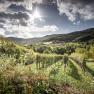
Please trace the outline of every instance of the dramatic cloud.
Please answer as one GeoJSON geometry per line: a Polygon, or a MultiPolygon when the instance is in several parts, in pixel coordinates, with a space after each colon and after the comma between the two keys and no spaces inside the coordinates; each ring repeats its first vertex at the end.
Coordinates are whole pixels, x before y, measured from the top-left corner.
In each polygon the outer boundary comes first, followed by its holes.
{"type": "Polygon", "coordinates": [[[57,9],[59,10],[60,15],[58,14],[57,14],[60,20],[61,17],[59,16],[65,14],[71,22],[72,21],[75,25],[79,25],[81,21],[79,20],[90,20],[94,19],[94,7],[93,9],[94,4],[94,0],[0,0],[0,33],[1,35],[17,37],[27,38],[34,37],[42,36],[48,34],[52,34],[54,32],[60,31],[59,30],[58,24],[61,25],[61,22],[60,24],[57,22],[52,24],[52,20],[50,21],[47,19],[52,19],[50,18],[52,16],[54,20],[55,19],[56,20],[54,14],[57,13],[57,9]],[[42,16],[41,8],[45,7],[46,7],[46,11],[44,12],[43,16],[48,12],[49,13],[49,17],[47,14],[46,17],[42,17],[42,16]],[[37,10],[37,5],[39,5],[39,4],[44,6],[41,6],[40,10],[37,10]],[[47,8],[50,4],[50,8],[49,9],[52,7],[52,11],[49,10],[47,8]],[[50,17],[50,14],[51,12],[53,13],[53,17],[51,13],[51,16],[50,17]],[[46,18],[48,22],[46,24],[46,18]],[[56,5],[58,7],[56,8],[56,5]],[[54,4],[55,6],[53,6],[54,4]],[[35,11],[36,10],[38,11],[35,11]]]}
{"type": "Polygon", "coordinates": [[[61,15],[65,14],[68,18],[69,20],[74,21],[78,20],[78,18],[85,20],[90,20],[94,19],[94,0],[57,0],[58,11],[59,10],[60,11],[60,15],[61,15]]]}
{"type": "Polygon", "coordinates": [[[8,10],[11,10],[13,12],[29,12],[23,5],[11,4],[8,8],[8,10]]]}
{"type": "Polygon", "coordinates": [[[20,8],[21,8],[22,11],[24,8],[22,8],[22,6],[20,6],[21,4],[22,5],[27,9],[31,11],[33,6],[33,4],[36,4],[34,3],[38,4],[42,3],[42,0],[0,0],[0,10],[1,12],[6,10],[9,6],[11,7],[9,8],[15,8],[13,9],[17,8],[16,5],[19,5],[19,7],[20,8]],[[16,4],[14,6],[10,6],[12,4],[16,4]]]}
{"type": "MultiPolygon", "coordinates": [[[[7,16],[3,16],[3,18],[1,15],[0,20],[0,35],[3,35],[8,37],[9,36],[22,38],[26,38],[37,37],[47,34],[53,34],[51,33],[55,32],[59,30],[57,26],[53,25],[48,26],[50,25],[48,25],[38,26],[37,23],[31,21],[35,21],[33,19],[29,20],[27,20],[24,18],[20,18],[17,16],[16,18],[13,16],[10,17],[9,15],[9,19],[7,16]],[[13,18],[13,19],[10,18],[14,17],[13,18]]],[[[40,21],[41,23],[41,20],[40,21]]]]}
{"type": "Polygon", "coordinates": [[[3,7],[7,8],[10,4],[17,4],[22,5],[28,8],[32,9],[32,5],[35,4],[47,4],[56,3],[56,0],[0,0],[0,4],[2,8],[3,7]],[[3,5],[4,5],[5,6],[3,6],[3,5]]]}
{"type": "Polygon", "coordinates": [[[43,3],[42,0],[0,0],[0,35],[8,36],[17,37],[25,38],[36,37],[40,36],[44,34],[49,34],[58,30],[58,27],[54,25],[49,26],[49,25],[38,26],[36,22],[36,21],[42,23],[46,21],[42,18],[37,19],[33,17],[32,10],[33,4],[36,4],[34,3],[38,4],[43,3]]]}
{"type": "Polygon", "coordinates": [[[37,37],[47,34],[52,34],[50,33],[54,32],[58,30],[58,27],[54,25],[49,26],[49,25],[38,26],[36,22],[38,22],[42,23],[46,21],[42,18],[37,19],[33,17],[32,10],[33,5],[31,4],[38,3],[36,4],[42,3],[42,0],[22,0],[24,1],[20,0],[21,1],[17,0],[0,0],[0,5],[1,3],[0,10],[0,35],[3,35],[8,37],[9,36],[15,37],[26,38],[37,37]]]}

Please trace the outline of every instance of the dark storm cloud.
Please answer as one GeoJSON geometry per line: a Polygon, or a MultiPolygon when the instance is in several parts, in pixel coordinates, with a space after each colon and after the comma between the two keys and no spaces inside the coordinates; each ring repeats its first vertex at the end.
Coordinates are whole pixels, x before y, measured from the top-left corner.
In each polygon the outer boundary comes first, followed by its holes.
{"type": "Polygon", "coordinates": [[[4,28],[5,27],[1,24],[0,23],[0,28],[4,28]]]}
{"type": "Polygon", "coordinates": [[[21,20],[20,19],[19,24],[23,26],[27,26],[27,22],[25,20],[21,20]]]}
{"type": "Polygon", "coordinates": [[[24,3],[28,2],[35,3],[39,4],[37,3],[47,4],[56,3],[57,0],[0,0],[0,3],[4,3],[5,1],[9,1],[10,3],[13,2],[26,2],[24,3]]]}
{"type": "Polygon", "coordinates": [[[84,3],[82,4],[88,4],[94,2],[94,0],[59,0],[57,1],[64,2],[68,2],[66,3],[70,2],[74,4],[77,3],[82,3],[80,4],[84,3]]]}
{"type": "Polygon", "coordinates": [[[4,3],[4,0],[0,0],[0,3],[4,3]]]}
{"type": "Polygon", "coordinates": [[[11,14],[13,13],[7,13],[1,12],[0,14],[0,18],[4,18],[15,19],[24,19],[28,20],[29,18],[29,16],[25,13],[20,13],[22,12],[11,14]]]}
{"type": "Polygon", "coordinates": [[[22,5],[12,4],[7,8],[10,10],[17,12],[30,12],[22,5]]]}
{"type": "Polygon", "coordinates": [[[49,4],[56,3],[56,0],[43,0],[42,2],[45,4],[49,4]]]}
{"type": "Polygon", "coordinates": [[[65,14],[68,18],[69,20],[74,21],[75,21],[79,18],[85,20],[90,20],[94,19],[94,0],[57,0],[57,2],[58,10],[59,10],[61,15],[65,14]]]}
{"type": "MultiPolygon", "coordinates": [[[[23,2],[25,0],[6,0],[4,1],[8,1],[19,2],[23,2]]],[[[1,0],[1,1],[2,1],[3,0],[1,0]]]]}
{"type": "Polygon", "coordinates": [[[4,23],[6,22],[2,19],[0,19],[0,23],[4,23]]]}

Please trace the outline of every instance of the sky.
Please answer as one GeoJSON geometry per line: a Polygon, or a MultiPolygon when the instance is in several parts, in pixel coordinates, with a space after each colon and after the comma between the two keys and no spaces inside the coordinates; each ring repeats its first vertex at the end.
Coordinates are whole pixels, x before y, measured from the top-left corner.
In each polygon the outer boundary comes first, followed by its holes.
{"type": "Polygon", "coordinates": [[[26,38],[41,37],[46,36],[44,35],[59,34],[63,34],[72,32],[77,31],[83,30],[89,28],[94,28],[94,0],[0,0],[0,35],[8,37],[26,38]]]}

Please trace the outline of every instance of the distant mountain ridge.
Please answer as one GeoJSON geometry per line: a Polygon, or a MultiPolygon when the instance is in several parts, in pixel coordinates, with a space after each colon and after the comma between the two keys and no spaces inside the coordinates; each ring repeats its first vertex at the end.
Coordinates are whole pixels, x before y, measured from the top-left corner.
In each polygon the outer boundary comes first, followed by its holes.
{"type": "Polygon", "coordinates": [[[32,38],[26,39],[20,38],[8,37],[7,39],[11,40],[17,43],[25,44],[29,44],[28,45],[33,43],[46,42],[85,42],[91,40],[93,40],[94,38],[94,28],[89,28],[91,29],[87,29],[82,31],[78,31],[66,34],[57,34],[49,35],[39,38],[32,38]]]}

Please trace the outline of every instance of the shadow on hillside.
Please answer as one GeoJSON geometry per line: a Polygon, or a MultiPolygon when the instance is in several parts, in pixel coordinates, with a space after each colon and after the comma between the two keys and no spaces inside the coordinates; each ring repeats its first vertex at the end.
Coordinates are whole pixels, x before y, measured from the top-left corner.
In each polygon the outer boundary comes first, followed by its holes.
{"type": "Polygon", "coordinates": [[[70,61],[69,67],[70,65],[71,70],[69,74],[71,76],[77,80],[81,80],[81,76],[79,75],[77,67],[71,62],[70,61]]]}
{"type": "Polygon", "coordinates": [[[91,69],[86,65],[86,69],[93,77],[94,75],[94,71],[91,69]]]}

